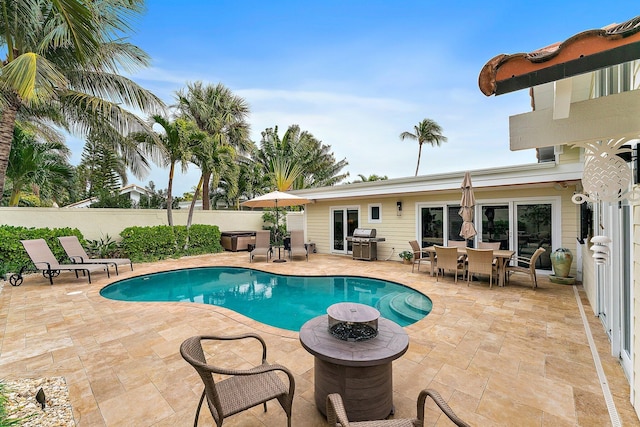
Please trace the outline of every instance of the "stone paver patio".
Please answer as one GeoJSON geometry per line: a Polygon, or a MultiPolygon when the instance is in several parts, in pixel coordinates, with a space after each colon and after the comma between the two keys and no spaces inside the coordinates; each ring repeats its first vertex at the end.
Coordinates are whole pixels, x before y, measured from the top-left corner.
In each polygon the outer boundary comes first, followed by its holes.
{"type": "MultiPolygon", "coordinates": [[[[409,352],[393,363],[395,417],[415,417],[415,401],[420,389],[428,387],[437,389],[462,419],[476,426],[606,426],[611,424],[572,286],[555,285],[542,276],[539,289],[533,291],[525,280],[514,277],[508,287],[489,289],[487,282],[455,283],[450,275],[437,282],[425,272],[411,273],[411,267],[396,261],[355,261],[348,257],[312,254],[308,263],[303,260],[278,264],[260,261],[249,264],[247,252],[227,253],[136,265],[134,272],[122,267],[119,278],[178,268],[220,265],[249,267],[284,274],[317,275],[347,274],[389,279],[420,290],[433,300],[434,309],[427,317],[405,329],[410,337],[409,352]]],[[[71,273],[62,273],[51,287],[41,275],[28,276],[21,287],[11,287],[6,281],[0,295],[0,377],[8,379],[65,376],[77,426],[191,426],[202,387],[198,375],[179,355],[179,344],[189,336],[201,334],[236,334],[255,330],[267,340],[269,361],[285,365],[296,374],[293,426],[327,426],[313,403],[313,358],[300,346],[297,333],[266,326],[224,308],[190,303],[134,303],[106,300],[99,295],[100,288],[117,279],[95,273],[93,285],[71,273]]],[[[629,399],[629,385],[617,360],[609,354],[609,343],[580,286],[578,289],[623,426],[640,425],[629,399]]],[[[286,426],[286,416],[274,401],[266,414],[258,407],[225,420],[225,426],[286,426]]],[[[254,353],[238,346],[228,352],[228,367],[259,363],[254,353]]],[[[431,403],[426,412],[427,425],[449,425],[431,403]]],[[[212,421],[205,407],[199,425],[211,425],[212,421]]]]}

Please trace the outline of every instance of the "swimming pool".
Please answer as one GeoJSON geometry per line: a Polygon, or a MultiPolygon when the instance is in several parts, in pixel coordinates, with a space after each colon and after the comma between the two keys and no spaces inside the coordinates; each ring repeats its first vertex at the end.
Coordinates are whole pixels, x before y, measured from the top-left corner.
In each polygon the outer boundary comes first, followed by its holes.
{"type": "Polygon", "coordinates": [[[124,301],[176,301],[202,303],[225,307],[265,324],[297,332],[306,321],[323,314],[330,305],[340,302],[357,302],[377,308],[383,316],[403,326],[412,324],[426,316],[432,309],[432,301],[421,293],[400,284],[382,280],[355,276],[292,276],[275,274],[241,267],[201,267],[149,274],[115,282],[102,289],[99,293],[105,298],[124,301]]]}

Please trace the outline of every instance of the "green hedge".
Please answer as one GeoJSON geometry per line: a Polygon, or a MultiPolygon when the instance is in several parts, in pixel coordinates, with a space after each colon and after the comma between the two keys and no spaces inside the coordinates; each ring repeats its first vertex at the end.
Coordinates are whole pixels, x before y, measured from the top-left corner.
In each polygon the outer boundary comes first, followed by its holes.
{"type": "Polygon", "coordinates": [[[182,256],[223,252],[220,240],[221,234],[218,226],[194,224],[189,229],[189,246],[187,250],[184,249],[187,236],[187,226],[176,226],[128,227],[119,234],[122,238],[121,249],[133,262],[154,261],[167,258],[178,258],[182,256]]]}
{"type": "Polygon", "coordinates": [[[80,242],[84,244],[84,239],[82,234],[77,228],[58,228],[54,229],[44,228],[32,228],[3,225],[0,228],[0,277],[4,277],[7,272],[19,272],[21,267],[25,266],[29,269],[35,268],[19,240],[27,240],[43,238],[47,243],[57,259],[62,263],[70,263],[57,237],[75,235],[79,238],[80,242]]]}
{"type": "MultiPolygon", "coordinates": [[[[196,224],[191,226],[189,232],[189,249],[184,249],[187,236],[187,226],[176,226],[130,227],[123,230],[119,235],[123,238],[118,250],[122,257],[130,258],[134,262],[154,261],[169,258],[177,258],[187,255],[196,255],[223,252],[220,240],[221,234],[218,226],[196,224]]],[[[57,237],[74,235],[78,237],[82,245],[86,247],[87,243],[80,231],[75,228],[32,228],[1,225],[0,230],[0,280],[9,272],[15,273],[20,271],[21,267],[26,266],[31,271],[34,267],[20,241],[41,238],[45,240],[57,259],[62,263],[70,263],[57,237]]]]}

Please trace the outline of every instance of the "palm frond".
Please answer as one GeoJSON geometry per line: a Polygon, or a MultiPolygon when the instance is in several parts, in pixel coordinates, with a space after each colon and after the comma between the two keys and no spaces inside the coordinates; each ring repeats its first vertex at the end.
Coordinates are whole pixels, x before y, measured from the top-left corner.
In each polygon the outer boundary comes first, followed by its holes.
{"type": "Polygon", "coordinates": [[[54,98],[58,89],[67,87],[67,79],[48,61],[45,58],[30,52],[21,55],[14,60],[3,67],[1,82],[3,90],[14,90],[22,100],[28,104],[38,104],[54,98]]]}

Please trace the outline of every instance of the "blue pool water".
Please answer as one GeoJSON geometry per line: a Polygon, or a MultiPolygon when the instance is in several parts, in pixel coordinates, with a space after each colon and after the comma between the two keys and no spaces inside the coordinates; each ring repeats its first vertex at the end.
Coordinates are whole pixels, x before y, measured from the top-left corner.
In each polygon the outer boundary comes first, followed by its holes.
{"type": "Polygon", "coordinates": [[[177,301],[202,303],[225,307],[265,324],[297,332],[305,322],[325,313],[330,305],[340,302],[353,302],[369,305],[379,310],[382,316],[404,326],[412,324],[426,316],[432,310],[432,302],[428,297],[403,285],[383,280],[352,276],[291,276],[274,274],[245,268],[227,267],[203,267],[156,273],[118,281],[103,288],[100,292],[102,296],[110,299],[126,301],[177,301]]]}

